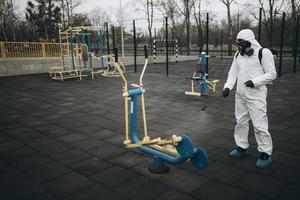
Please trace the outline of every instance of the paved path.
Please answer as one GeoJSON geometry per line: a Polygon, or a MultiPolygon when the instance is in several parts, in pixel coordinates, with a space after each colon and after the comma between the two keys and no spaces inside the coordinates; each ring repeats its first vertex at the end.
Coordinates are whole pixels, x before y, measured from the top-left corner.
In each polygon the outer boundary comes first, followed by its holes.
{"type": "MultiPolygon", "coordinates": [[[[228,157],[228,152],[235,146],[233,138],[234,118],[234,94],[225,99],[220,96],[230,63],[213,61],[210,66],[209,78],[221,79],[217,92],[206,97],[198,97],[184,96],[184,91],[190,89],[190,82],[185,78],[190,76],[193,70],[194,62],[174,63],[170,65],[170,75],[166,78],[164,65],[150,65],[145,75],[144,84],[146,88],[146,106],[150,136],[154,137],[185,133],[191,137],[195,145],[203,147],[209,155],[209,167],[204,171],[198,172],[188,163],[172,166],[170,174],[156,175],[148,173],[147,168],[152,161],[150,157],[135,150],[126,150],[122,145],[124,138],[124,128],[123,99],[121,95],[121,79],[99,77],[95,80],[69,80],[62,83],[50,80],[47,74],[0,78],[0,199],[6,200],[35,199],[42,200],[101,199],[106,200],[123,199],[154,199],[158,200],[221,199],[237,200],[284,199],[300,199],[300,99],[300,75],[285,74],[273,84],[269,86],[268,107],[270,129],[274,144],[273,164],[268,169],[255,169],[255,161],[259,155],[252,128],[250,130],[250,155],[244,158],[236,159],[228,157]]],[[[132,73],[132,67],[126,75],[130,81],[137,80],[137,74],[132,73]]]]}

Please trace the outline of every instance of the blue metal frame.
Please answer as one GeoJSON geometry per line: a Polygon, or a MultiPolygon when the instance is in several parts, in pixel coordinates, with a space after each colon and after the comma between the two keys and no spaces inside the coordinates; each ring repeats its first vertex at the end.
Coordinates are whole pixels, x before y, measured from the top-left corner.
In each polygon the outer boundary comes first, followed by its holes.
{"type": "Polygon", "coordinates": [[[103,33],[102,35],[101,29],[98,33],[99,40],[98,41],[99,45],[98,43],[99,49],[99,58],[100,56],[99,62],[99,66],[101,65],[102,70],[104,70],[104,61],[102,56],[104,55],[103,40],[103,38],[101,38],[105,35],[103,33]]]}
{"type": "Polygon", "coordinates": [[[91,52],[92,54],[91,45],[91,33],[85,33],[87,34],[88,46],[88,50],[89,64],[89,68],[92,69],[92,56],[91,52]]]}
{"type": "Polygon", "coordinates": [[[72,69],[75,70],[75,66],[74,53],[74,39],[73,34],[74,33],[70,32],[70,43],[71,51],[71,55],[72,69]]]}
{"type": "MultiPolygon", "coordinates": [[[[78,34],[77,41],[77,48],[81,47],[80,46],[80,38],[78,34]]],[[[78,64],[81,65],[81,60],[79,54],[78,57],[78,64]]]]}
{"type": "MultiPolygon", "coordinates": [[[[157,167],[162,166],[164,162],[172,164],[178,164],[183,162],[186,160],[191,159],[192,163],[197,169],[201,170],[207,167],[208,163],[208,159],[206,154],[204,150],[200,148],[194,148],[192,142],[189,137],[183,134],[182,136],[182,141],[177,144],[176,149],[179,155],[180,156],[176,157],[172,156],[147,146],[142,146],[138,148],[142,151],[146,153],[152,155],[154,159],[154,165],[157,167]]],[[[130,138],[135,144],[140,142],[137,131],[138,117],[138,96],[142,94],[143,91],[140,89],[133,89],[128,91],[130,99],[131,106],[130,113],[130,138]]]]}
{"type": "Polygon", "coordinates": [[[199,58],[200,72],[200,77],[196,77],[196,72],[194,73],[191,79],[192,79],[195,87],[198,85],[200,85],[200,90],[201,96],[205,96],[206,94],[207,86],[206,75],[207,77],[206,70],[206,65],[207,61],[206,54],[202,52],[199,58]]]}
{"type": "MultiPolygon", "coordinates": [[[[83,29],[81,29],[81,38],[82,44],[86,44],[85,37],[85,33],[83,29]]],[[[84,64],[84,68],[86,69],[87,68],[86,63],[87,62],[83,62],[84,64]]]]}

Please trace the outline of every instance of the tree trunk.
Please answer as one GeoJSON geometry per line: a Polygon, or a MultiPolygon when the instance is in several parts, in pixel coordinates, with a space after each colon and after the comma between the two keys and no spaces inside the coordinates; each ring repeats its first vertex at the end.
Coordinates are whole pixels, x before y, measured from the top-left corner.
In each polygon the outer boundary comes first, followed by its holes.
{"type": "Polygon", "coordinates": [[[292,9],[292,13],[290,14],[292,14],[292,18],[294,21],[295,23],[296,21],[296,7],[295,0],[291,0],[292,9]]]}
{"type": "Polygon", "coordinates": [[[147,14],[148,29],[149,35],[149,39],[148,43],[150,44],[152,41],[152,33],[153,17],[153,0],[147,0],[147,6],[146,4],[147,14]]]}

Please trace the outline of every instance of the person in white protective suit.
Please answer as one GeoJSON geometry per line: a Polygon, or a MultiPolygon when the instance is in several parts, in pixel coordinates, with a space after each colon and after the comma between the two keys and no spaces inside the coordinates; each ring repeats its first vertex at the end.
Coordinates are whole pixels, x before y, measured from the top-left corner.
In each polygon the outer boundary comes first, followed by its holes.
{"type": "Polygon", "coordinates": [[[267,105],[266,99],[267,95],[267,89],[266,85],[276,78],[276,71],[274,62],[274,58],[270,50],[262,47],[255,39],[254,33],[249,29],[245,29],[238,32],[237,39],[238,50],[235,55],[221,96],[226,97],[229,95],[235,84],[237,82],[235,98],[235,112],[236,124],[234,132],[234,137],[237,147],[229,153],[229,156],[236,157],[247,155],[249,145],[248,141],[249,121],[251,119],[253,124],[255,136],[258,146],[258,150],[261,154],[256,163],[256,167],[265,167],[271,164],[271,157],[273,145],[271,136],[268,130],[267,105]],[[263,56],[259,58],[259,54],[263,56]]]}

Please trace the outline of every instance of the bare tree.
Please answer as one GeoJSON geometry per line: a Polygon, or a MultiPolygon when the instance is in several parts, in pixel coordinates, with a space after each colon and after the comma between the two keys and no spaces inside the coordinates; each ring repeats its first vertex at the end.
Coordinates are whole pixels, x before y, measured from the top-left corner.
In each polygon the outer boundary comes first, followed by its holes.
{"type": "Polygon", "coordinates": [[[177,6],[175,0],[159,0],[157,4],[156,3],[156,7],[164,16],[168,16],[171,22],[170,25],[172,28],[172,34],[174,34],[174,36],[178,41],[179,46],[181,46],[183,45],[183,41],[184,31],[186,23],[185,16],[184,17],[180,11],[179,11],[177,6]]]}
{"type": "Polygon", "coordinates": [[[232,50],[233,34],[233,25],[231,15],[231,8],[230,8],[232,3],[233,3],[234,0],[221,0],[224,5],[226,6],[227,10],[228,29],[228,37],[227,41],[228,47],[228,55],[231,56],[232,54],[232,50]]]}
{"type": "Polygon", "coordinates": [[[291,6],[291,13],[293,21],[296,22],[297,14],[299,15],[300,13],[300,2],[295,0],[290,0],[291,6]]]}
{"type": "Polygon", "coordinates": [[[154,13],[154,4],[153,0],[135,0],[133,1],[141,6],[141,7],[137,9],[140,10],[143,12],[144,12],[147,22],[147,26],[149,37],[149,42],[152,41],[152,32],[154,13]]]}
{"type": "Polygon", "coordinates": [[[82,2],[82,0],[60,0],[62,16],[62,24],[63,28],[67,28],[72,22],[73,12],[74,14],[74,9],[78,7],[82,2]]]}
{"type": "Polygon", "coordinates": [[[15,37],[14,24],[16,20],[16,17],[14,11],[14,6],[12,0],[0,0],[0,21],[1,31],[5,40],[7,41],[8,39],[7,34],[7,30],[8,32],[10,28],[11,29],[13,36],[13,40],[15,40],[15,37]]]}
{"type": "Polygon", "coordinates": [[[195,3],[193,5],[194,14],[194,18],[196,23],[198,35],[198,46],[200,47],[200,51],[202,51],[203,43],[203,34],[202,27],[201,14],[200,10],[201,12],[201,0],[195,0],[195,3]]]}
{"type": "Polygon", "coordinates": [[[153,0],[147,0],[147,16],[148,28],[149,36],[149,40],[152,41],[152,34],[153,18],[153,0]]]}
{"type": "Polygon", "coordinates": [[[185,16],[186,33],[187,35],[187,55],[190,55],[190,23],[190,19],[191,11],[194,5],[194,0],[180,0],[181,4],[180,4],[175,0],[174,1],[174,2],[181,14],[185,16]],[[183,8],[185,9],[180,9],[183,8]]]}
{"type": "Polygon", "coordinates": [[[104,8],[100,7],[98,7],[94,8],[90,13],[90,17],[91,16],[95,25],[100,26],[104,24],[105,22],[109,22],[111,21],[109,16],[107,12],[104,8]]]}
{"type": "MultiPolygon", "coordinates": [[[[269,48],[272,48],[273,44],[273,40],[274,26],[273,28],[274,21],[276,18],[276,14],[277,14],[282,10],[283,6],[284,0],[258,0],[258,2],[260,6],[262,9],[262,23],[265,28],[265,30],[268,40],[269,44],[269,48]]],[[[258,18],[257,13],[258,8],[254,6],[250,3],[246,3],[248,4],[244,4],[244,6],[248,11],[255,19],[259,20],[259,16],[258,18]]]]}

